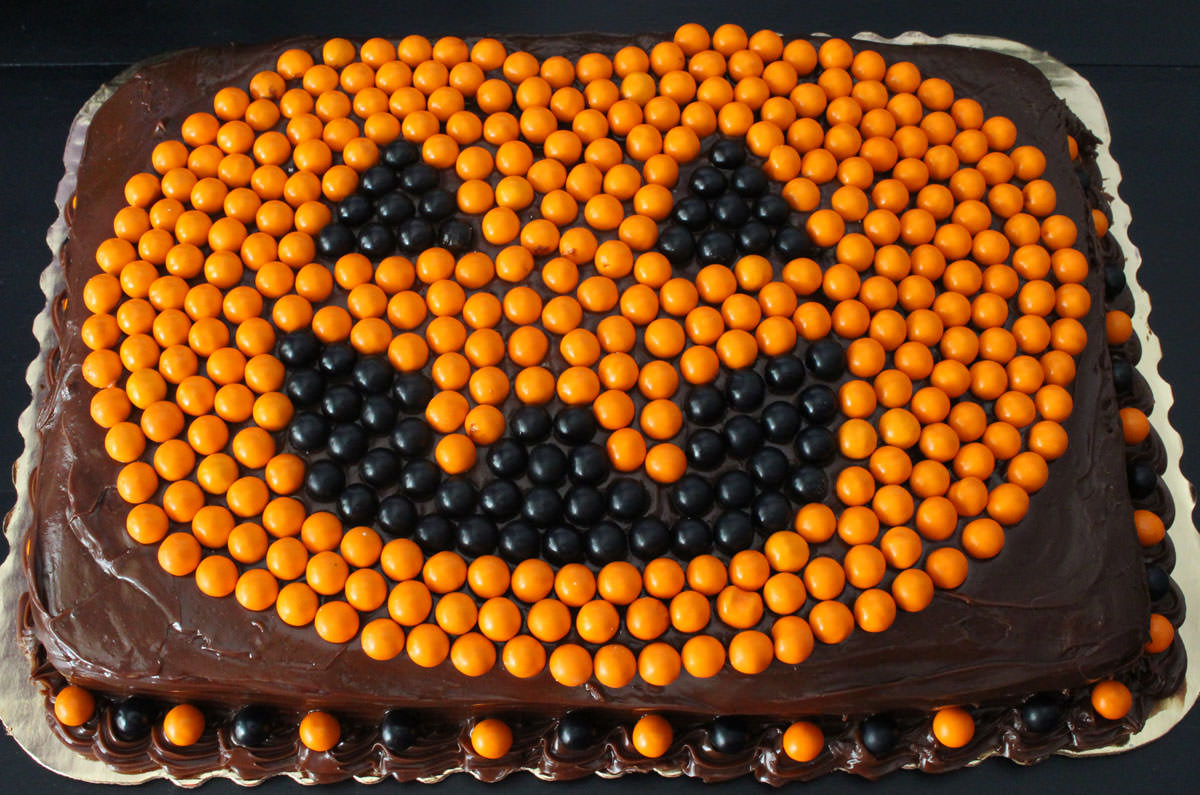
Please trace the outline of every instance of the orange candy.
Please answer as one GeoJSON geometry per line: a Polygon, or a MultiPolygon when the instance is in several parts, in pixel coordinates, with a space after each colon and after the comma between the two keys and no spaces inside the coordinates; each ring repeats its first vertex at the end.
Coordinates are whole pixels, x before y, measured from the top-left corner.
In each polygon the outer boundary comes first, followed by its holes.
{"type": "Polygon", "coordinates": [[[490,718],[478,722],[472,728],[470,734],[471,747],[474,752],[485,759],[499,759],[509,752],[513,742],[513,736],[511,728],[500,719],[490,718]]]}
{"type": "Polygon", "coordinates": [[[932,726],[934,736],[940,744],[950,748],[960,748],[968,744],[975,735],[975,721],[967,711],[957,707],[945,707],[937,711],[934,716],[932,726]]]}
{"type": "Polygon", "coordinates": [[[1098,683],[1092,688],[1091,701],[1093,708],[1100,717],[1109,720],[1119,720],[1127,714],[1132,706],[1132,696],[1127,686],[1114,680],[1107,680],[1098,683]]]}
{"type": "Polygon", "coordinates": [[[54,713],[57,720],[64,725],[70,727],[80,726],[90,720],[95,711],[95,700],[90,692],[80,687],[72,685],[66,685],[56,695],[54,701],[54,713]]]}

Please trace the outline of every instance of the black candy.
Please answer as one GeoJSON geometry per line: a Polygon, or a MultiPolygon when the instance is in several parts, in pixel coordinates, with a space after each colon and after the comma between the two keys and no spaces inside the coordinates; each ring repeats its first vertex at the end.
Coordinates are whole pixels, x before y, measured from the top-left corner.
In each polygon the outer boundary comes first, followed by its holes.
{"type": "Polygon", "coordinates": [[[309,464],[304,481],[305,492],[313,499],[320,502],[330,502],[342,491],[346,483],[344,469],[330,460],[318,460],[309,464]]]}
{"type": "Polygon", "coordinates": [[[467,222],[456,219],[446,219],[438,229],[438,245],[455,253],[461,253],[470,249],[475,240],[475,231],[467,222]]]}
{"type": "Polygon", "coordinates": [[[713,540],[712,531],[706,523],[698,519],[690,518],[685,518],[676,522],[671,529],[671,548],[675,555],[683,560],[688,560],[711,551],[713,540]]]}
{"type": "Polygon", "coordinates": [[[397,180],[393,169],[385,165],[376,165],[364,170],[359,179],[359,189],[369,197],[377,198],[393,190],[397,185],[397,180]]]}
{"type": "Polygon", "coordinates": [[[585,553],[588,559],[597,566],[603,566],[609,563],[625,559],[627,552],[627,542],[624,532],[616,525],[610,522],[601,522],[587,531],[584,538],[585,553]]]}
{"type": "Polygon", "coordinates": [[[1032,697],[1021,706],[1021,720],[1027,730],[1032,732],[1041,734],[1051,731],[1061,724],[1062,716],[1062,706],[1058,697],[1050,694],[1039,694],[1032,697]]]}
{"type": "Polygon", "coordinates": [[[509,524],[501,530],[499,540],[499,554],[510,563],[516,564],[528,559],[536,559],[539,555],[541,548],[541,535],[528,523],[521,521],[517,521],[509,524]]]}
{"type": "Polygon", "coordinates": [[[429,378],[419,373],[404,373],[397,376],[392,387],[392,395],[396,400],[400,409],[404,412],[410,414],[422,414],[435,392],[434,384],[429,378]]]}
{"type": "Polygon", "coordinates": [[[774,245],[776,250],[783,259],[788,260],[803,257],[812,257],[814,249],[806,232],[802,229],[788,225],[784,225],[777,230],[774,237],[774,245]]]}
{"type": "Polygon", "coordinates": [[[425,420],[415,417],[409,417],[400,421],[392,432],[391,443],[398,453],[407,458],[416,458],[424,455],[433,447],[433,436],[432,431],[425,420]]]}
{"type": "Polygon", "coordinates": [[[455,196],[447,191],[438,189],[430,191],[421,196],[417,203],[416,209],[419,216],[436,221],[441,221],[454,214],[457,208],[455,196]]]}
{"type": "Polygon", "coordinates": [[[574,484],[600,485],[610,473],[610,463],[606,451],[597,444],[585,444],[571,448],[568,455],[567,468],[567,475],[574,484]]]}
{"type": "Polygon", "coordinates": [[[712,218],[719,225],[727,229],[737,229],[746,223],[750,218],[751,209],[745,200],[733,193],[727,193],[716,200],[712,206],[712,218]]]}
{"type": "Polygon", "coordinates": [[[360,252],[371,259],[381,259],[393,253],[397,244],[397,239],[389,227],[377,222],[369,222],[360,227],[357,234],[357,246],[360,252]]]}
{"type": "Polygon", "coordinates": [[[717,546],[723,551],[729,554],[733,554],[749,548],[753,542],[755,533],[753,522],[747,514],[739,510],[733,510],[721,514],[713,524],[713,533],[717,546]]]}
{"type": "Polygon", "coordinates": [[[761,487],[767,489],[773,489],[782,485],[787,479],[789,472],[789,457],[776,447],[764,447],[752,456],[748,462],[748,471],[756,483],[761,487]]]}
{"type": "Polygon", "coordinates": [[[724,473],[717,482],[716,489],[716,499],[719,505],[728,509],[744,508],[751,503],[755,493],[754,482],[750,475],[743,471],[734,469],[724,473]]]}
{"type": "Polygon", "coordinates": [[[796,452],[803,461],[813,465],[822,466],[831,462],[837,451],[837,442],[834,434],[825,427],[811,426],[801,430],[796,439],[795,446],[796,452]]]}
{"type": "Polygon", "coordinates": [[[376,488],[385,488],[393,485],[398,481],[402,466],[400,458],[391,448],[372,448],[364,457],[359,466],[360,475],[366,483],[376,488]]]}
{"type": "Polygon", "coordinates": [[[357,418],[361,409],[362,397],[358,390],[347,384],[336,384],[329,387],[321,398],[320,407],[322,414],[330,420],[336,422],[350,422],[357,418]]]}
{"type": "Polygon", "coordinates": [[[559,520],[563,513],[563,499],[555,489],[545,486],[536,486],[527,492],[522,510],[523,517],[536,527],[549,527],[559,520]]]}
{"type": "Polygon", "coordinates": [[[334,426],[329,435],[328,448],[331,457],[343,463],[355,462],[361,459],[367,451],[369,441],[365,430],[360,426],[354,423],[342,423],[334,426]]]}
{"type": "Polygon", "coordinates": [[[433,245],[435,238],[434,228],[428,221],[417,218],[411,218],[401,223],[397,229],[395,245],[407,253],[414,254],[429,248],[433,245]]]}
{"type": "Polygon", "coordinates": [[[820,384],[814,384],[802,390],[797,399],[797,406],[804,420],[811,424],[818,425],[824,425],[830,423],[839,413],[838,397],[830,387],[820,384]]]}
{"type": "Polygon", "coordinates": [[[438,245],[454,253],[462,253],[471,248],[474,242],[474,229],[464,221],[456,218],[451,218],[444,221],[439,227],[437,233],[438,245]]]}
{"type": "Polygon", "coordinates": [[[711,509],[714,498],[710,484],[707,480],[695,474],[686,474],[675,483],[670,492],[671,504],[679,514],[688,517],[700,517],[704,515],[711,509]]]}
{"type": "Polygon", "coordinates": [[[794,514],[788,501],[781,493],[772,491],[758,495],[752,504],[751,514],[755,524],[766,535],[783,530],[788,529],[794,514]]]}
{"type": "Polygon", "coordinates": [[[722,172],[711,166],[700,166],[694,171],[689,179],[688,188],[691,193],[705,199],[716,199],[726,190],[727,180],[722,172]]]}
{"type": "Polygon", "coordinates": [[[761,406],[765,398],[766,386],[761,376],[749,369],[733,371],[726,385],[726,398],[730,406],[738,411],[747,412],[752,411],[761,406]]]}
{"type": "Polygon", "coordinates": [[[270,737],[274,714],[268,709],[261,706],[246,706],[233,715],[230,727],[230,738],[234,744],[248,748],[254,748],[264,746],[270,737]]]}
{"type": "Polygon", "coordinates": [[[453,518],[465,517],[472,513],[475,509],[478,497],[474,487],[467,479],[459,477],[452,477],[442,482],[436,491],[434,500],[436,508],[443,514],[453,518]]]}
{"type": "Polygon", "coordinates": [[[324,377],[315,369],[297,369],[288,373],[284,388],[284,392],[296,407],[301,408],[312,406],[320,400],[325,387],[324,377]]]}
{"type": "Polygon", "coordinates": [[[741,141],[733,139],[722,139],[714,144],[708,155],[710,161],[714,166],[724,169],[733,169],[743,164],[746,158],[745,148],[741,141]]]}
{"type": "Polygon", "coordinates": [[[739,719],[731,717],[721,717],[713,721],[709,727],[709,742],[714,750],[723,754],[733,754],[743,751],[750,743],[749,733],[744,722],[739,719]]]}
{"type": "Polygon", "coordinates": [[[730,183],[733,190],[738,194],[749,197],[758,197],[767,191],[768,181],[764,172],[758,166],[744,165],[734,171],[730,183]]]}
{"type": "Polygon", "coordinates": [[[780,195],[768,194],[759,197],[754,203],[753,216],[760,221],[771,226],[779,226],[786,221],[790,212],[790,208],[786,201],[780,195]]]}
{"type": "Polygon", "coordinates": [[[736,245],[740,251],[749,254],[762,254],[770,248],[772,241],[772,234],[770,228],[765,224],[759,221],[750,221],[741,227],[736,233],[736,245]]]}
{"type": "Polygon", "coordinates": [[[869,753],[875,756],[881,756],[892,750],[899,737],[899,733],[895,724],[891,719],[881,716],[876,716],[864,720],[860,727],[860,731],[863,744],[869,753]]]}
{"type": "Polygon", "coordinates": [[[584,546],[582,538],[576,531],[568,527],[559,525],[549,530],[543,538],[543,554],[550,563],[561,566],[570,563],[576,563],[582,561],[584,556],[584,546]]]}
{"type": "Polygon", "coordinates": [[[712,471],[721,466],[725,460],[726,446],[725,442],[721,435],[710,429],[701,428],[690,435],[685,442],[684,449],[690,467],[704,471],[712,471]]]}
{"type": "Polygon", "coordinates": [[[551,418],[547,411],[539,406],[527,405],[515,410],[508,419],[508,426],[515,437],[527,444],[532,444],[546,440],[550,435],[552,428],[551,418]]]}
{"type": "Polygon", "coordinates": [[[319,356],[317,365],[322,374],[328,377],[337,377],[347,375],[351,372],[357,359],[357,355],[354,349],[350,345],[338,343],[325,346],[319,356]]]}
{"type": "Polygon", "coordinates": [[[434,463],[428,460],[419,458],[409,461],[406,465],[401,477],[401,488],[409,497],[417,501],[425,500],[432,497],[440,481],[440,471],[434,463]]]}
{"type": "Polygon", "coordinates": [[[407,140],[398,139],[387,145],[382,154],[383,162],[394,169],[401,169],[419,160],[419,152],[416,146],[407,140]]]}
{"type": "Polygon", "coordinates": [[[479,495],[479,507],[488,515],[497,520],[503,521],[515,517],[520,512],[523,499],[522,491],[510,480],[495,480],[484,486],[479,495]]]}
{"type": "Polygon", "coordinates": [[[1146,566],[1147,584],[1150,598],[1155,601],[1159,600],[1168,594],[1170,590],[1170,579],[1167,573],[1160,566],[1153,564],[1146,566]]]}
{"type": "Polygon", "coordinates": [[[379,220],[390,226],[396,226],[412,217],[416,211],[411,199],[404,193],[395,191],[380,198],[376,204],[376,210],[379,220]]]}
{"type": "Polygon", "coordinates": [[[468,516],[457,523],[457,548],[467,556],[474,557],[489,554],[496,546],[498,539],[498,531],[494,522],[484,516],[468,516]]]}
{"type": "Polygon", "coordinates": [[[339,203],[336,210],[336,217],[340,223],[350,226],[358,226],[369,220],[373,212],[373,207],[367,196],[359,193],[353,193],[339,203]]]}
{"type": "Polygon", "coordinates": [[[739,458],[747,458],[762,446],[764,436],[761,424],[750,417],[745,415],[735,415],[724,425],[723,434],[730,453],[739,458]]]}
{"type": "Polygon", "coordinates": [[[769,359],[764,370],[764,380],[769,391],[776,394],[793,394],[803,383],[805,376],[805,371],[803,363],[799,358],[789,355],[780,355],[769,359]]]}
{"type": "Polygon", "coordinates": [[[692,388],[685,399],[684,406],[685,415],[690,422],[702,425],[711,425],[716,423],[723,417],[726,410],[726,402],[721,392],[714,386],[706,384],[692,388]]]}
{"type": "Polygon", "coordinates": [[[305,412],[295,416],[288,429],[288,439],[292,446],[301,452],[308,453],[315,452],[323,447],[328,440],[330,431],[329,425],[324,418],[317,414],[309,412],[305,412]]]}
{"type": "Polygon", "coordinates": [[[1144,499],[1153,494],[1156,488],[1158,479],[1157,475],[1149,462],[1139,460],[1128,463],[1127,476],[1130,495],[1136,500],[1144,499]]]}
{"type": "Polygon", "coordinates": [[[277,355],[281,362],[290,368],[306,367],[315,361],[320,351],[320,343],[312,332],[306,329],[289,333],[281,338],[277,347],[277,355]]]}
{"type": "Polygon", "coordinates": [[[704,230],[710,221],[711,215],[707,202],[697,197],[686,197],[677,203],[672,213],[672,218],[677,222],[693,232],[704,230]]]}
{"type": "Polygon", "coordinates": [[[136,697],[130,697],[118,703],[112,713],[112,724],[114,733],[118,739],[127,742],[135,742],[148,736],[154,724],[157,707],[147,699],[136,697]]]}
{"type": "Polygon", "coordinates": [[[777,401],[768,405],[763,411],[761,421],[765,436],[768,441],[783,444],[789,443],[794,439],[800,428],[800,415],[796,408],[786,401],[777,401]]]}
{"type": "Polygon", "coordinates": [[[1132,393],[1134,382],[1134,370],[1132,364],[1123,356],[1113,355],[1111,359],[1114,386],[1118,395],[1126,396],[1132,393]]]}
{"type": "Polygon", "coordinates": [[[649,561],[661,556],[666,552],[671,543],[671,536],[666,524],[656,517],[642,517],[634,522],[629,532],[629,544],[632,554],[642,561],[649,561]]]}
{"type": "Polygon", "coordinates": [[[815,376],[824,380],[834,380],[838,378],[844,373],[846,364],[844,351],[840,343],[833,339],[827,337],[813,342],[809,347],[805,356],[805,365],[815,376]]]}
{"type": "Polygon", "coordinates": [[[398,537],[407,537],[412,534],[416,527],[418,516],[412,501],[401,495],[391,495],[384,499],[380,504],[378,511],[377,520],[380,526],[391,535],[398,537]]]}
{"type": "Polygon", "coordinates": [[[417,719],[410,713],[399,710],[389,710],[384,716],[380,724],[380,739],[385,748],[393,754],[401,754],[413,745],[417,738],[417,719]]]}
{"type": "Polygon", "coordinates": [[[1109,265],[1104,268],[1105,292],[1106,299],[1111,301],[1121,294],[1125,289],[1127,282],[1124,270],[1117,266],[1109,265]]]}
{"type": "Polygon", "coordinates": [[[672,265],[681,266],[688,264],[692,259],[695,253],[695,244],[691,233],[683,225],[668,225],[660,231],[657,243],[658,249],[672,265]]]}
{"type": "Polygon", "coordinates": [[[580,712],[572,712],[560,717],[555,729],[555,738],[558,745],[569,750],[580,751],[588,749],[599,739],[600,733],[593,717],[580,712]]]}
{"type": "Polygon", "coordinates": [[[537,484],[549,486],[555,486],[562,482],[566,475],[567,467],[567,457],[561,448],[552,444],[540,444],[533,447],[529,452],[527,470],[530,480],[537,484]]]}
{"type": "Polygon", "coordinates": [[[335,259],[351,252],[354,248],[356,243],[354,234],[350,228],[340,223],[330,223],[317,233],[315,244],[319,254],[331,259],[335,259]]]}
{"type": "Polygon", "coordinates": [[[352,379],[356,388],[365,394],[380,394],[386,392],[392,383],[393,375],[393,370],[389,362],[379,356],[369,356],[358,359],[352,370],[352,379]]]}
{"type": "Polygon", "coordinates": [[[737,254],[737,245],[734,237],[725,232],[717,231],[709,231],[701,235],[696,242],[696,255],[701,265],[716,264],[731,265],[737,254]]]}
{"type": "Polygon", "coordinates": [[[564,515],[568,522],[578,527],[584,528],[591,527],[603,517],[607,506],[606,498],[595,487],[588,485],[574,485],[568,489],[564,497],[563,506],[564,515]]]}
{"type": "Polygon", "coordinates": [[[524,473],[528,460],[528,456],[524,447],[518,442],[512,439],[502,439],[490,447],[486,454],[486,463],[491,472],[498,477],[505,478],[515,478],[524,473]]]}
{"type": "Polygon", "coordinates": [[[823,469],[812,466],[802,466],[793,469],[786,485],[786,490],[789,498],[798,503],[803,504],[822,502],[829,493],[829,483],[828,478],[823,469]]]}
{"type": "Polygon", "coordinates": [[[434,514],[430,514],[421,517],[417,522],[413,536],[414,540],[426,554],[432,554],[450,549],[454,544],[454,528],[450,521],[444,517],[434,514]]]}
{"type": "Polygon", "coordinates": [[[618,478],[609,485],[607,492],[607,507],[609,514],[619,519],[628,521],[643,515],[650,508],[650,495],[644,486],[637,480],[630,478],[618,478]]]}
{"type": "Polygon", "coordinates": [[[399,184],[406,192],[420,194],[433,188],[438,182],[437,171],[431,166],[422,162],[413,162],[403,168],[400,175],[399,184]]]}
{"type": "Polygon", "coordinates": [[[390,432],[394,428],[397,417],[396,405],[387,395],[377,394],[372,394],[365,399],[360,413],[359,420],[366,429],[374,434],[382,435],[390,432]]]}
{"type": "Polygon", "coordinates": [[[351,484],[344,489],[338,497],[336,503],[336,511],[343,524],[350,526],[365,525],[370,524],[377,514],[379,505],[378,498],[374,490],[364,484],[351,484]]]}

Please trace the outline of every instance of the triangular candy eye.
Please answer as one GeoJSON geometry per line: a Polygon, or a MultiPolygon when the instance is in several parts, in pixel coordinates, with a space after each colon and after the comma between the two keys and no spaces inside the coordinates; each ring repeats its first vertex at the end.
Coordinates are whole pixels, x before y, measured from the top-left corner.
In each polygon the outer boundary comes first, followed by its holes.
{"type": "MultiPolygon", "coordinates": [[[[627,680],[623,660],[598,653],[613,615],[638,641],[640,675],[655,685],[712,667],[711,643],[677,648],[662,640],[668,628],[699,638],[708,616],[742,634],[719,649],[739,671],[758,672],[775,656],[799,664],[816,641],[836,645],[854,631],[881,632],[996,555],[1067,447],[1075,359],[1087,344],[1088,262],[1045,174],[1048,159],[1008,120],[913,65],[835,38],[814,44],[723,26],[712,38],[685,26],[673,42],[577,58],[509,51],[493,40],[330,42],[319,55],[291,49],[245,86],[227,86],[154,152],[151,172],[135,175],[85,294],[85,378],[102,389],[92,413],[105,428],[134,538],[158,546],[164,570],[196,575],[205,594],[226,595],[339,643],[358,637],[369,654],[435,665],[446,659],[472,677],[500,663],[520,677],[549,664],[554,676],[627,680]],[[534,638],[555,645],[578,622],[595,641],[541,661],[505,631],[511,600],[483,613],[483,600],[506,599],[508,577],[534,638]]],[[[1129,332],[1112,317],[1110,339],[1129,332]]]]}

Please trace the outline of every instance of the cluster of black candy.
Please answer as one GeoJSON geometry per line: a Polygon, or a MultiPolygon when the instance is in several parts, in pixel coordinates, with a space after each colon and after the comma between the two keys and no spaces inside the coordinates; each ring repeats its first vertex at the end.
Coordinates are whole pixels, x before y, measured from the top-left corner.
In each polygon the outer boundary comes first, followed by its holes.
{"type": "Polygon", "coordinates": [[[829,427],[839,412],[836,392],[823,382],[804,385],[807,370],[822,380],[835,380],[844,372],[844,354],[838,342],[828,339],[809,346],[804,360],[790,354],[768,358],[761,374],[751,368],[732,372],[721,385],[697,385],[684,398],[684,412],[692,428],[683,444],[689,471],[669,490],[671,507],[681,518],[672,526],[672,552],[686,560],[716,548],[730,554],[752,547],[755,537],[790,528],[797,506],[825,500],[830,486],[825,469],[837,453],[836,437],[829,427]],[[705,519],[716,511],[711,526],[705,519]],[[724,470],[714,478],[708,473],[724,470]]]}
{"type": "Polygon", "coordinates": [[[412,537],[428,554],[453,548],[471,557],[497,552],[512,563],[540,556],[555,564],[589,561],[597,566],[634,556],[647,561],[671,552],[685,561],[718,548],[731,554],[750,547],[757,536],[788,528],[798,505],[825,500],[830,485],[824,468],[836,454],[836,439],[829,427],[839,411],[835,392],[822,382],[803,386],[807,372],[823,380],[837,380],[845,370],[842,346],[831,338],[808,345],[803,359],[789,355],[768,359],[761,374],[749,369],[730,374],[721,385],[694,385],[682,400],[691,428],[683,445],[690,472],[666,490],[667,504],[658,507],[642,478],[614,474],[593,413],[589,407],[519,406],[509,413],[505,437],[481,452],[484,477],[446,476],[432,459],[435,436],[423,414],[436,386],[422,373],[397,373],[384,357],[359,355],[347,343],[323,344],[307,329],[283,336],[276,351],[287,370],[284,390],[297,410],[285,434],[290,447],[308,457],[303,493],[315,503],[329,506],[346,526],[373,524],[393,536],[412,537]]]}
{"type": "Polygon", "coordinates": [[[408,141],[398,140],[384,148],[380,163],[362,172],[357,190],[336,205],[333,220],[316,235],[316,246],[321,255],[334,259],[355,251],[377,260],[396,253],[415,255],[428,248],[437,246],[459,253],[469,250],[474,242],[474,228],[457,216],[457,201],[454,193],[439,186],[440,176],[438,170],[422,161],[418,147],[408,141]]]}
{"type": "Polygon", "coordinates": [[[791,223],[793,212],[782,196],[769,192],[769,179],[760,166],[752,162],[743,143],[738,140],[720,140],[709,150],[705,161],[691,172],[686,185],[688,195],[677,200],[669,220],[661,227],[657,247],[672,264],[681,267],[696,261],[703,265],[716,263],[730,265],[740,256],[750,254],[766,255],[773,248],[784,261],[813,254],[813,247],[804,229],[791,223]]]}

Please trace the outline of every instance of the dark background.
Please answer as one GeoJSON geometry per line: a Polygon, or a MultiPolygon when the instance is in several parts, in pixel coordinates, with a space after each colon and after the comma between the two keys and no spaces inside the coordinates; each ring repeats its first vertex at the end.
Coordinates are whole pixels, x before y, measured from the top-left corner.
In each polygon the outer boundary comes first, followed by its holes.
{"type": "MultiPolygon", "coordinates": [[[[101,84],[135,61],[172,49],[232,42],[257,42],[294,34],[369,36],[524,33],[671,31],[685,20],[712,27],[735,21],[751,31],[766,27],[785,32],[824,32],[845,37],[866,29],[889,37],[914,29],[931,34],[974,33],[1011,38],[1050,52],[1089,79],[1103,102],[1112,130],[1112,151],[1122,170],[1121,196],[1133,209],[1131,237],[1144,257],[1139,280],[1153,298],[1152,324],[1165,349],[1161,372],[1174,387],[1176,402],[1170,418],[1185,440],[1183,472],[1194,483],[1200,478],[1200,379],[1194,352],[1200,326],[1196,183],[1200,173],[1200,5],[1195,2],[947,2],[852,4],[844,2],[659,2],[642,0],[458,3],[448,0],[403,3],[283,2],[265,4],[238,2],[25,3],[0,2],[6,21],[0,33],[0,337],[0,463],[14,462],[21,451],[16,419],[29,400],[23,373],[36,348],[29,328],[43,301],[36,280],[50,258],[43,237],[56,216],[53,197],[62,172],[61,153],[72,116],[101,84]]],[[[988,760],[977,768],[939,776],[905,772],[889,776],[881,786],[839,773],[811,785],[824,792],[947,792],[1005,793],[1014,789],[1076,791],[1193,790],[1200,767],[1200,711],[1195,711],[1165,738],[1137,751],[1098,760],[1054,759],[1027,770],[1003,760],[988,760]]],[[[63,780],[39,767],[6,735],[0,738],[0,792],[45,789],[57,792],[99,791],[98,787],[63,780]]],[[[744,793],[766,789],[748,779],[706,787],[694,781],[641,776],[608,782],[597,778],[554,786],[553,792],[613,793],[621,788],[648,786],[664,792],[744,793]]],[[[525,773],[488,788],[465,775],[451,776],[434,793],[521,791],[539,783],[525,773]]],[[[7,512],[16,496],[10,482],[0,483],[0,512],[7,512]]],[[[205,786],[206,793],[236,791],[233,784],[218,780],[205,786]]],[[[295,790],[293,782],[275,779],[263,791],[295,790]]],[[[142,786],[144,793],[176,791],[162,781],[142,786]]],[[[356,786],[353,782],[328,788],[343,793],[356,786]]],[[[25,682],[4,682],[0,687],[24,687],[25,682]]],[[[0,537],[0,557],[8,551],[0,537]]]]}

